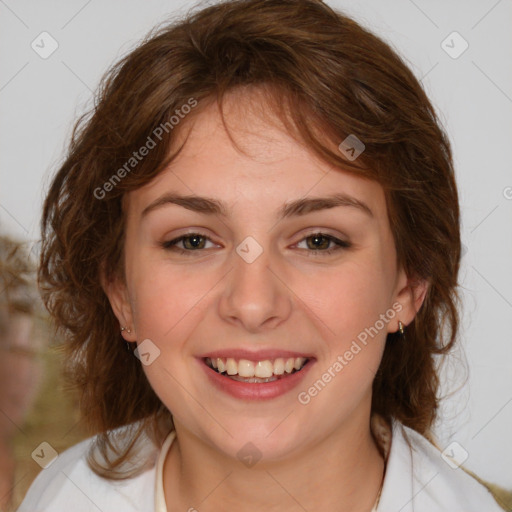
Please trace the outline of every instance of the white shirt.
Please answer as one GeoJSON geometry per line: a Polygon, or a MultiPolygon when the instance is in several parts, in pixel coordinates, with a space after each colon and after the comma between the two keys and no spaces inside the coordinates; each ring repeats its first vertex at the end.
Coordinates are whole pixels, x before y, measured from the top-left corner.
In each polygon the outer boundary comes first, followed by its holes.
{"type": "MultiPolygon", "coordinates": [[[[96,475],[88,466],[85,458],[93,438],[88,439],[63,452],[48,468],[41,471],[31,486],[17,512],[167,512],[166,503],[173,498],[164,496],[162,474],[165,457],[175,438],[175,432],[171,432],[164,442],[154,466],[141,474],[128,480],[114,481],[104,479],[96,475]]],[[[418,433],[393,420],[391,443],[383,487],[375,512],[503,512],[487,489],[460,468],[454,469],[443,460],[438,449],[418,433]]],[[[155,448],[148,445],[148,457],[153,456],[155,448]]]]}

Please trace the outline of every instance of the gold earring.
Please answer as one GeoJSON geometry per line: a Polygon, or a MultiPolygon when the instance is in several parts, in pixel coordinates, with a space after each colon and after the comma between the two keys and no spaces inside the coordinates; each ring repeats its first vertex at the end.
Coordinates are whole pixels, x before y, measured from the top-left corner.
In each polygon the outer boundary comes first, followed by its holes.
{"type": "Polygon", "coordinates": [[[398,325],[400,334],[403,335],[404,333],[404,327],[401,321],[398,321],[398,325]]]}
{"type": "Polygon", "coordinates": [[[126,330],[127,333],[131,333],[131,329],[129,329],[125,327],[121,327],[121,332],[124,332],[126,330]]]}

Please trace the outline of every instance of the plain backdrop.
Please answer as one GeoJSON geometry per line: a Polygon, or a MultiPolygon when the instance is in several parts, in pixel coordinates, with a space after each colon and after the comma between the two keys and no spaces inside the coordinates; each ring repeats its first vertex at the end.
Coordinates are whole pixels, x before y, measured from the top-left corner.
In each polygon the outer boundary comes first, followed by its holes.
{"type": "MultiPolygon", "coordinates": [[[[389,42],[410,66],[427,91],[452,142],[461,201],[464,253],[460,278],[464,301],[463,323],[460,335],[462,349],[451,358],[443,376],[443,393],[453,393],[442,403],[442,420],[435,428],[445,447],[455,441],[469,454],[464,465],[485,478],[512,489],[512,443],[510,439],[512,416],[512,175],[510,163],[512,159],[512,0],[361,0],[357,1],[331,0],[327,4],[346,12],[389,42]],[[465,358],[468,364],[467,381],[462,370],[465,358]]],[[[0,229],[30,243],[37,241],[41,204],[49,179],[61,160],[76,117],[91,105],[92,94],[106,69],[136,45],[151,27],[194,6],[196,2],[152,0],[147,1],[95,0],[0,0],[0,229]],[[58,43],[57,49],[45,59],[31,47],[45,37],[45,52],[58,43]]]]}

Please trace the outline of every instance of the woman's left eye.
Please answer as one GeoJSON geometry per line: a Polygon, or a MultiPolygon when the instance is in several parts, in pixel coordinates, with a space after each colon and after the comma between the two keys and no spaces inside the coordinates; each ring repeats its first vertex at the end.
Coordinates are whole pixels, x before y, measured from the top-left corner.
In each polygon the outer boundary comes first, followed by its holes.
{"type": "MultiPolygon", "coordinates": [[[[308,251],[311,255],[324,254],[330,254],[339,250],[351,247],[350,243],[339,239],[333,236],[322,233],[314,233],[302,239],[297,245],[298,246],[305,241],[308,251]],[[311,243],[307,242],[311,239],[311,243]]],[[[172,240],[164,242],[161,244],[164,249],[176,251],[182,254],[192,255],[191,253],[205,249],[208,241],[214,245],[208,237],[199,233],[190,233],[172,240]],[[178,244],[183,244],[180,248],[178,244]]]]}
{"type": "Polygon", "coordinates": [[[318,254],[330,254],[339,250],[351,247],[350,243],[339,239],[333,236],[322,233],[314,233],[309,235],[302,240],[297,245],[305,241],[308,248],[313,250],[307,252],[314,256],[318,254]],[[335,245],[328,248],[332,242],[335,245]],[[311,239],[311,244],[307,242],[311,239]]]}

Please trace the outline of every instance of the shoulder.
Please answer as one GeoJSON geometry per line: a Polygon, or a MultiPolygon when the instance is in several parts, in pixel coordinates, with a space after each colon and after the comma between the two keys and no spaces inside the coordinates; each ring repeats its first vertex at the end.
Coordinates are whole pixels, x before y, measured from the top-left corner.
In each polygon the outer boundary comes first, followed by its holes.
{"type": "MultiPolygon", "coordinates": [[[[103,510],[118,510],[138,512],[152,512],[154,507],[155,467],[153,467],[132,478],[124,480],[109,480],[101,477],[92,471],[87,462],[87,455],[96,438],[92,437],[73,446],[60,454],[46,469],[42,469],[32,484],[17,512],[70,512],[85,512],[103,510]]],[[[152,457],[155,448],[146,443],[145,448],[148,458],[152,457]]]]}
{"type": "Polygon", "coordinates": [[[396,421],[393,421],[391,447],[389,455],[385,479],[378,512],[429,512],[433,510],[451,512],[503,512],[489,491],[475,479],[455,464],[449,465],[442,456],[441,451],[420,434],[396,421]]]}

